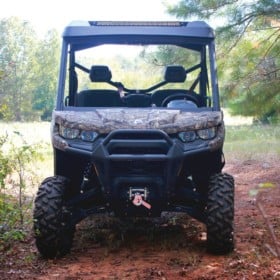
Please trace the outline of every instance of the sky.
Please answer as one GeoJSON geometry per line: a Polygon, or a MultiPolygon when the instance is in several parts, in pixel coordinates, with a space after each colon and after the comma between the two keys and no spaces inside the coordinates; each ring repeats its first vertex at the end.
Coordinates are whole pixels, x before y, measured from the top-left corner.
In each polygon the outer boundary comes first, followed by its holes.
{"type": "Polygon", "coordinates": [[[176,18],[169,15],[165,12],[166,9],[162,2],[173,4],[178,3],[178,0],[59,0],[55,1],[47,0],[7,0],[4,5],[2,2],[0,13],[0,18],[7,18],[12,16],[16,16],[31,23],[33,27],[39,35],[43,35],[49,30],[54,28],[61,32],[68,23],[74,20],[157,20],[176,20],[176,18]]]}

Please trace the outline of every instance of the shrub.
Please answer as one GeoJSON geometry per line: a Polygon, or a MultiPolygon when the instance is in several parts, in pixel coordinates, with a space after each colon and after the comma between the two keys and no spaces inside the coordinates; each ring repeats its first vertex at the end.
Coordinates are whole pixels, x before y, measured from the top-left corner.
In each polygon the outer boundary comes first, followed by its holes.
{"type": "Polygon", "coordinates": [[[29,213],[32,206],[32,197],[28,197],[25,193],[26,187],[31,184],[33,184],[32,177],[33,172],[30,168],[30,163],[40,158],[39,145],[29,145],[23,138],[19,132],[14,132],[11,137],[7,134],[0,137],[0,250],[9,248],[13,240],[22,240],[24,237],[27,229],[26,225],[30,224],[31,220],[29,213]]]}

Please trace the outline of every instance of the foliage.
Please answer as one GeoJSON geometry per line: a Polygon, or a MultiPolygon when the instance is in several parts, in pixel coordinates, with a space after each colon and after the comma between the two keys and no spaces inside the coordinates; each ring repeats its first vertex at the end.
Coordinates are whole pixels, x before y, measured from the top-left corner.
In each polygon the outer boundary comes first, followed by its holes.
{"type": "Polygon", "coordinates": [[[171,45],[162,45],[164,46],[160,46],[154,51],[150,51],[145,48],[142,50],[141,55],[143,57],[151,63],[149,64],[156,65],[164,66],[167,65],[192,65],[198,62],[200,58],[198,52],[188,50],[183,56],[182,53],[183,49],[178,48],[171,45]]]}
{"type": "Polygon", "coordinates": [[[43,120],[49,120],[51,116],[52,111],[54,107],[55,95],[57,85],[56,83],[58,75],[59,57],[60,46],[59,41],[59,37],[57,31],[51,29],[43,40],[39,42],[39,47],[36,52],[37,64],[38,71],[36,71],[36,76],[35,78],[36,86],[33,91],[33,104],[32,109],[40,112],[41,118],[43,120]]]}
{"type": "MultiPolygon", "coordinates": [[[[162,74],[163,66],[154,64],[151,60],[147,58],[146,52],[146,47],[124,46],[119,46],[115,45],[110,47],[108,45],[106,53],[101,53],[99,48],[91,49],[91,52],[89,56],[87,49],[76,54],[76,58],[79,64],[83,65],[89,68],[92,66],[92,60],[93,56],[95,65],[107,65],[112,73],[112,80],[115,82],[121,82],[126,88],[148,88],[162,80],[162,74]],[[154,75],[147,75],[150,71],[154,75]]],[[[96,83],[91,83],[87,73],[78,69],[77,70],[77,74],[79,82],[78,85],[78,91],[90,88],[100,89],[100,84],[96,83]]],[[[102,88],[116,89],[107,83],[102,83],[102,88]]]]}
{"type": "MultiPolygon", "coordinates": [[[[197,65],[200,61],[200,54],[196,51],[191,50],[170,45],[165,45],[155,48],[143,48],[142,52],[140,53],[140,57],[146,60],[149,67],[149,69],[153,69],[161,67],[168,65],[183,65],[186,69],[193,65],[197,65]]],[[[188,74],[188,77],[184,86],[190,87],[195,80],[198,76],[200,71],[197,69],[188,74]]],[[[162,82],[162,77],[158,80],[162,82]]],[[[171,85],[167,86],[170,88],[171,85]]]]}
{"type": "MultiPolygon", "coordinates": [[[[278,0],[259,0],[255,1],[233,0],[199,0],[201,1],[193,0],[180,0],[177,5],[167,7],[169,12],[170,13],[180,18],[189,19],[187,18],[203,19],[207,20],[218,26],[217,31],[223,39],[229,40],[229,43],[232,43],[232,39],[236,40],[242,36],[249,29],[253,27],[256,28],[271,28],[271,23],[279,21],[280,4],[278,0]]],[[[227,41],[223,41],[225,44],[227,41]]]]}
{"type": "Polygon", "coordinates": [[[32,174],[28,167],[30,162],[39,159],[40,155],[37,151],[38,147],[35,145],[29,145],[22,137],[20,133],[15,131],[11,137],[13,142],[8,135],[0,137],[0,164],[1,168],[0,177],[0,249],[7,248],[12,240],[20,240],[24,238],[25,232],[25,225],[30,222],[30,215],[26,215],[31,211],[32,199],[25,195],[25,189],[32,184],[31,175],[32,174]]]}
{"type": "Polygon", "coordinates": [[[14,17],[0,20],[0,67],[1,71],[0,86],[0,98],[1,102],[0,109],[0,119],[20,121],[38,119],[38,115],[43,117],[47,114],[50,114],[50,107],[53,108],[53,102],[55,91],[55,83],[54,75],[57,75],[58,55],[58,37],[56,32],[49,32],[44,40],[39,40],[31,25],[27,22],[14,17]],[[43,104],[44,108],[41,106],[37,104],[43,104]]]}
{"type": "Polygon", "coordinates": [[[1,85],[1,92],[3,95],[3,102],[8,106],[9,110],[5,116],[7,118],[13,118],[18,121],[22,120],[27,113],[28,109],[31,105],[30,86],[33,74],[32,71],[34,61],[34,57],[32,55],[33,48],[29,47],[35,45],[34,31],[27,22],[23,22],[15,18],[11,18],[13,19],[1,21],[0,28],[0,45],[3,46],[1,50],[1,69],[4,69],[5,74],[4,78],[0,81],[1,85]]]}
{"type": "Polygon", "coordinates": [[[167,7],[168,11],[179,18],[188,19],[204,19],[208,21],[216,27],[218,43],[218,61],[220,78],[223,97],[223,105],[231,108],[233,113],[253,116],[260,121],[271,122],[276,122],[280,117],[280,106],[279,92],[280,70],[279,48],[280,28],[280,4],[278,0],[262,0],[254,1],[232,0],[214,0],[210,1],[206,0],[199,1],[195,0],[180,0],[177,5],[167,7]]]}
{"type": "Polygon", "coordinates": [[[222,90],[227,101],[225,103],[231,107],[232,111],[236,114],[241,114],[249,116],[253,116],[260,121],[270,123],[276,122],[280,115],[280,109],[279,86],[280,77],[279,72],[280,60],[278,56],[280,49],[278,45],[271,46],[271,41],[276,39],[277,34],[273,34],[269,31],[262,32],[261,39],[256,32],[252,32],[243,37],[238,46],[231,51],[231,55],[225,60],[220,60],[221,69],[224,70],[220,75],[224,81],[224,86],[222,90]],[[270,40],[262,39],[268,37],[272,38],[270,40]],[[270,48],[269,55],[266,51],[270,48]]]}
{"type": "Polygon", "coordinates": [[[7,135],[3,136],[0,136],[0,191],[5,185],[5,179],[7,175],[11,172],[11,167],[9,164],[9,159],[4,153],[2,148],[7,141],[7,135]]]}
{"type": "MultiPolygon", "coordinates": [[[[25,204],[20,210],[17,203],[13,196],[5,195],[7,194],[0,193],[0,217],[1,221],[0,226],[0,251],[4,249],[8,249],[12,241],[18,240],[22,240],[25,235],[25,230],[22,223],[20,223],[20,215],[19,211],[27,211],[25,204]]],[[[30,209],[30,205],[28,208],[30,209]]]]}

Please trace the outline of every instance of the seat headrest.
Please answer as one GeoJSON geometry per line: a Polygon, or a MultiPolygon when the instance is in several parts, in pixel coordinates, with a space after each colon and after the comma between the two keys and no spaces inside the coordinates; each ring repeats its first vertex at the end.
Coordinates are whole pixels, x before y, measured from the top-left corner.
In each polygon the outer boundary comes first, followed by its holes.
{"type": "Polygon", "coordinates": [[[164,79],[167,82],[174,83],[178,82],[182,83],[185,81],[186,77],[186,72],[183,66],[177,65],[179,66],[175,66],[171,65],[173,66],[167,66],[165,70],[164,79]]]}
{"type": "Polygon", "coordinates": [[[90,74],[89,75],[92,82],[108,82],[111,80],[112,76],[110,69],[109,70],[108,66],[98,65],[93,65],[90,70],[90,74]]]}

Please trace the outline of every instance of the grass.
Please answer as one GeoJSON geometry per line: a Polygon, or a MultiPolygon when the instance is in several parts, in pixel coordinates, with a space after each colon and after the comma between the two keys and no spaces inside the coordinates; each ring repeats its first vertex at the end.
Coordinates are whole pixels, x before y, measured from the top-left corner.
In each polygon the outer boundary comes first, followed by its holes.
{"type": "Polygon", "coordinates": [[[39,143],[45,143],[50,144],[50,123],[48,122],[26,122],[22,123],[18,122],[0,122],[0,134],[3,135],[7,134],[12,137],[14,131],[19,132],[20,132],[23,137],[28,143],[28,144],[39,143]]]}
{"type": "Polygon", "coordinates": [[[242,160],[264,160],[262,159],[271,160],[280,159],[280,126],[272,125],[243,125],[239,126],[226,126],[226,136],[224,148],[224,151],[227,159],[231,159],[233,160],[237,159],[242,160]]]}
{"type": "Polygon", "coordinates": [[[11,141],[16,145],[22,145],[22,138],[26,143],[28,145],[37,145],[40,150],[38,151],[42,156],[41,160],[34,162],[30,162],[30,169],[34,170],[34,173],[36,177],[36,181],[41,181],[45,178],[53,175],[53,157],[51,144],[50,129],[50,122],[38,122],[20,123],[16,122],[8,123],[0,122],[0,135],[8,135],[8,142],[11,141]],[[22,136],[18,138],[18,132],[22,136]]]}

